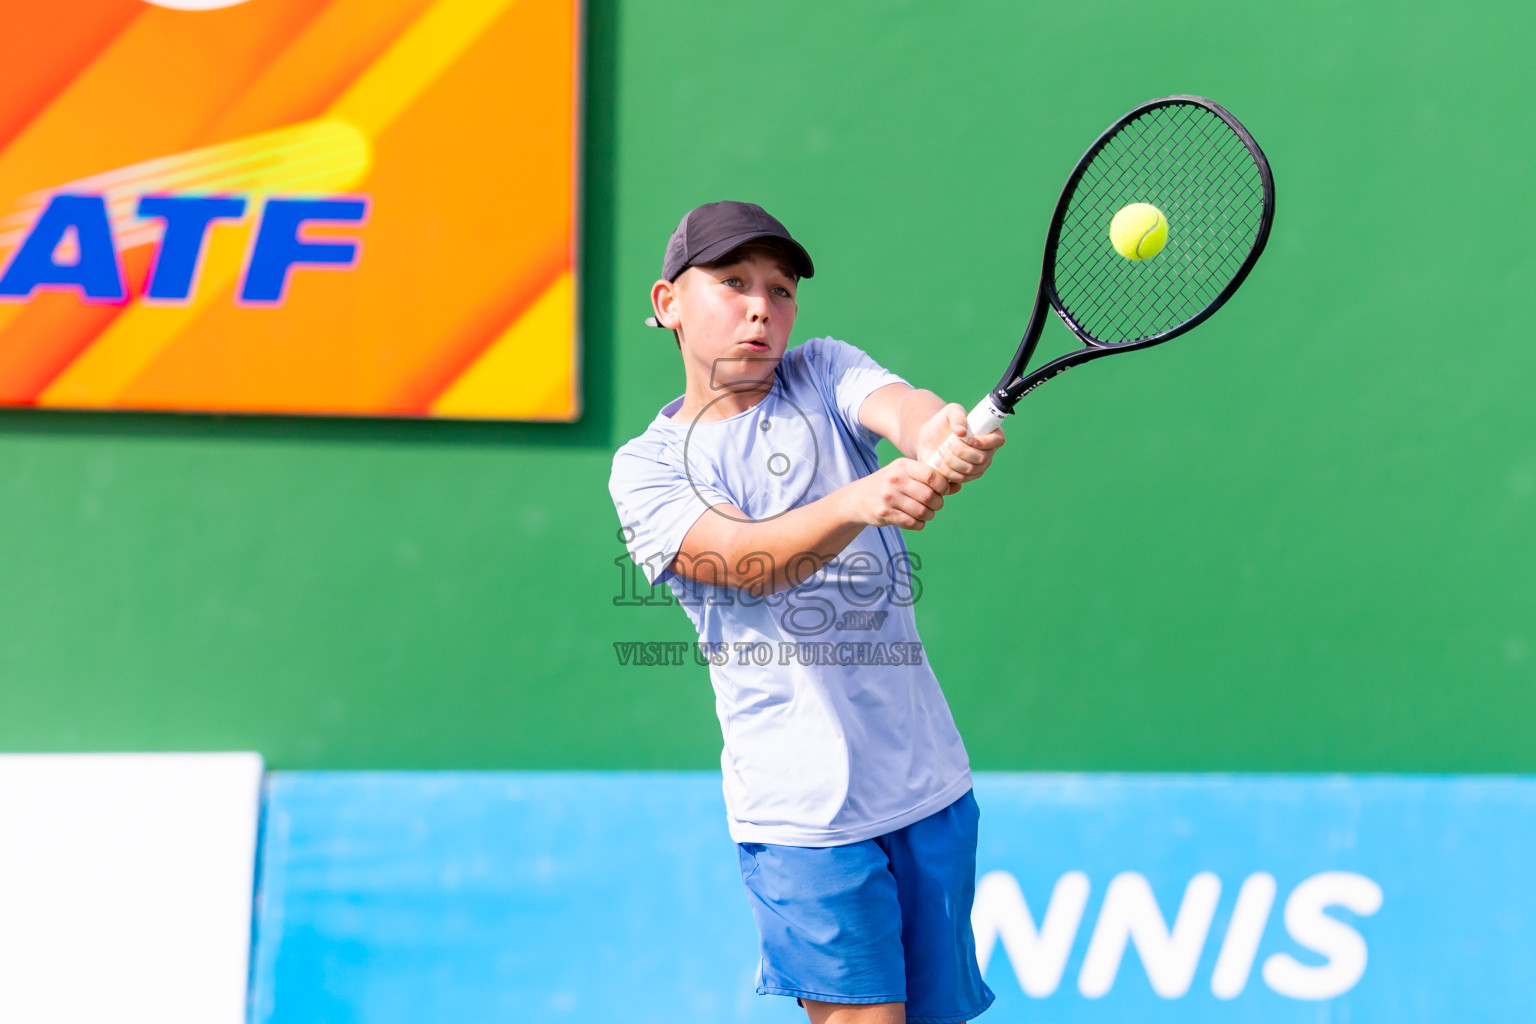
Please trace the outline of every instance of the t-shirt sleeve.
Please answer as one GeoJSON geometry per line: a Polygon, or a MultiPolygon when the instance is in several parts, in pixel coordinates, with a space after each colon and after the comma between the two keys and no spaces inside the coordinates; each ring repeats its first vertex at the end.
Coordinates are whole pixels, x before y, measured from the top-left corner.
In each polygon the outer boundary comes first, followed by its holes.
{"type": "Polygon", "coordinates": [[[632,558],[652,585],[664,579],[689,530],[706,510],[714,505],[735,503],[704,482],[690,481],[682,466],[672,464],[663,445],[635,450],[626,445],[614,457],[609,487],[621,525],[621,535],[632,558]]]}
{"type": "Polygon", "coordinates": [[[863,426],[859,419],[859,410],[869,395],[880,388],[893,383],[907,383],[904,379],[881,366],[862,350],[850,344],[831,338],[817,338],[804,343],[807,358],[826,382],[836,409],[854,434],[873,448],[878,442],[879,435],[863,426]]]}

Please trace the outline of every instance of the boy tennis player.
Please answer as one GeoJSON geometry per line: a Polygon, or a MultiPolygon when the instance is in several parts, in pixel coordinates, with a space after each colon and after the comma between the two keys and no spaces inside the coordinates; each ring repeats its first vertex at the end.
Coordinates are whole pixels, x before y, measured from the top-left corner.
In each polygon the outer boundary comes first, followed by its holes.
{"type": "Polygon", "coordinates": [[[817,337],[787,352],[800,280],[813,276],[812,258],[778,221],[751,203],[721,202],[698,207],[683,218],[665,250],[662,278],[652,286],[653,324],[674,331],[685,370],[685,391],[615,455],[610,486],[631,555],[653,582],[666,579],[695,624],[708,659],[724,741],[722,765],[729,826],[761,938],[760,993],[798,997],[814,1024],[888,1024],[969,1021],[993,1001],[977,967],[969,919],[974,890],[977,818],[966,751],[920,644],[912,607],[921,589],[900,530],[922,528],[960,485],[985,473],[1003,434],[965,437],[965,409],[910,386],[849,344],[817,337]],[[874,447],[883,435],[906,456],[881,468],[874,447]],[[941,471],[925,463],[941,449],[941,471]]]}

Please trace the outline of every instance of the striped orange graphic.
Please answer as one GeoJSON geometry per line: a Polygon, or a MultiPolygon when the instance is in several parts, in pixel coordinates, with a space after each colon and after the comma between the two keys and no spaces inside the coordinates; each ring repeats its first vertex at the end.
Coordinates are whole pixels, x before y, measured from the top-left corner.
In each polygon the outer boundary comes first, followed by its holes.
{"type": "MultiPolygon", "coordinates": [[[[0,272],[8,265],[55,195],[103,196],[128,298],[114,305],[89,304],[71,290],[45,290],[0,300],[0,403],[40,407],[565,420],[578,416],[576,310],[579,285],[574,257],[579,0],[257,0],[214,11],[176,11],[129,0],[73,0],[72,4],[0,8],[0,63],[15,80],[0,96],[0,272]],[[306,241],[353,240],[362,252],[352,269],[294,267],[278,305],[241,305],[237,293],[266,204],[281,198],[366,197],[367,223],[303,228],[306,241]],[[244,218],[215,221],[207,231],[194,289],[184,303],[148,303],[142,298],[164,234],[164,221],[137,216],[139,199],[151,195],[244,197],[244,218]]],[[[62,265],[77,256],[68,235],[52,257],[62,265]]]]}

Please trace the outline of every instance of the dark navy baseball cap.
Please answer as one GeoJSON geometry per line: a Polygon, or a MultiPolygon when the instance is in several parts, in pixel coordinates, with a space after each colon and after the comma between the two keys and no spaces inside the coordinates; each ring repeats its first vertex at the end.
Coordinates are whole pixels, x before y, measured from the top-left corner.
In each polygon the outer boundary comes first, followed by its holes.
{"type": "Polygon", "coordinates": [[[686,213],[670,238],[665,251],[662,278],[673,282],[687,267],[709,264],[747,242],[762,239],[776,239],[787,245],[797,276],[810,279],[814,273],[814,266],[808,253],[790,234],[783,224],[758,205],[733,201],[719,201],[700,206],[686,213]]]}
{"type": "MultiPolygon", "coordinates": [[[[712,263],[738,247],[752,241],[770,239],[783,242],[788,250],[797,276],[803,279],[814,276],[814,265],[807,251],[790,234],[783,224],[756,204],[733,201],[721,201],[700,205],[684,216],[668,241],[664,256],[662,277],[669,282],[675,281],[688,267],[712,263]]],[[[653,316],[646,319],[648,326],[660,326],[653,316]]]]}

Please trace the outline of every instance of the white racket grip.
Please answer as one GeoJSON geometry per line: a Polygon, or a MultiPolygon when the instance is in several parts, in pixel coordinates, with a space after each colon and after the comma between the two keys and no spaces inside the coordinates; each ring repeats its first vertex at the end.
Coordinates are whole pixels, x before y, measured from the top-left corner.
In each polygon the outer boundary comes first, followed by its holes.
{"type": "MultiPolygon", "coordinates": [[[[999,408],[993,397],[990,393],[969,412],[967,428],[971,437],[991,432],[1001,425],[1007,413],[999,408]]],[[[943,445],[932,453],[927,461],[934,468],[941,468],[940,460],[944,449],[943,445]]],[[[953,443],[953,439],[945,441],[945,445],[953,443]]]]}

